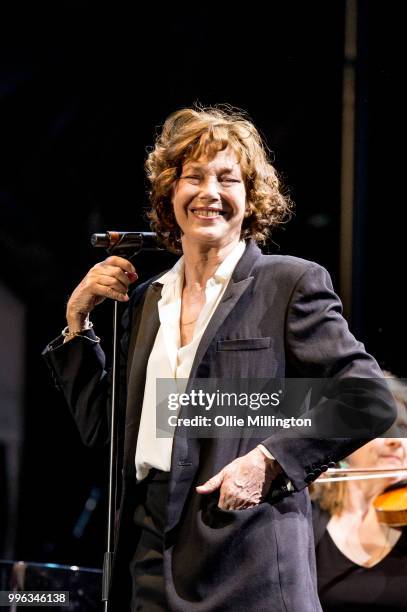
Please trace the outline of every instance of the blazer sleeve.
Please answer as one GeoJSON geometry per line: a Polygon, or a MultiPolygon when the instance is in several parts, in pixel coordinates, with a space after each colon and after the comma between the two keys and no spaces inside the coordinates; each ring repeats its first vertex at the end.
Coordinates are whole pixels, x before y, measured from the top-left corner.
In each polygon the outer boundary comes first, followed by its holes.
{"type": "Polygon", "coordinates": [[[47,345],[42,354],[50,371],[56,387],[62,392],[73,416],[84,444],[91,447],[102,446],[108,441],[109,429],[108,407],[109,403],[109,376],[105,368],[105,355],[100,345],[95,342],[96,337],[92,330],[88,330],[84,335],[78,336],[63,345],[63,336],[58,337],[47,345]]]}
{"type": "MultiPolygon", "coordinates": [[[[62,335],[58,337],[47,345],[42,354],[50,371],[56,387],[62,392],[77,425],[81,438],[85,445],[92,447],[104,446],[109,441],[110,431],[110,425],[112,374],[111,369],[106,367],[106,360],[104,351],[99,343],[95,341],[96,337],[92,329],[64,344],[62,335]]],[[[133,293],[121,320],[121,335],[118,365],[119,369],[119,382],[117,390],[117,404],[119,413],[123,414],[125,410],[126,398],[126,373],[128,353],[130,340],[134,327],[134,316],[135,308],[142,299],[148,283],[143,283],[133,293]]]]}
{"type": "Polygon", "coordinates": [[[296,490],[301,490],[318,477],[320,473],[364,444],[389,429],[396,417],[396,408],[377,362],[365,350],[364,346],[353,337],[342,314],[342,306],[338,296],[334,293],[331,280],[327,271],[317,264],[311,263],[296,282],[287,308],[285,338],[288,371],[301,378],[317,379],[328,378],[327,389],[306,415],[316,426],[317,436],[303,428],[293,432],[288,429],[278,431],[262,442],[279,463],[296,490]],[[347,423],[347,429],[339,428],[340,436],[324,435],[324,422],[335,423],[335,418],[340,424],[347,423]],[[352,424],[365,423],[364,429],[355,428],[355,434],[351,432],[352,424]]]}

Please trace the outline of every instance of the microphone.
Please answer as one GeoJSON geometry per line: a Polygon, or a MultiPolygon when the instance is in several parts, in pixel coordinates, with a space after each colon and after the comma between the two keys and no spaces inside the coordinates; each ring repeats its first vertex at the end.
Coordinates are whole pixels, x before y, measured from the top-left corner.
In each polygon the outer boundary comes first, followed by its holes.
{"type": "Polygon", "coordinates": [[[114,231],[108,231],[105,233],[96,233],[91,236],[91,242],[92,246],[97,248],[101,247],[106,249],[110,252],[114,252],[131,251],[135,254],[142,250],[145,251],[153,251],[164,250],[157,245],[157,236],[155,232],[136,232],[114,231]]]}

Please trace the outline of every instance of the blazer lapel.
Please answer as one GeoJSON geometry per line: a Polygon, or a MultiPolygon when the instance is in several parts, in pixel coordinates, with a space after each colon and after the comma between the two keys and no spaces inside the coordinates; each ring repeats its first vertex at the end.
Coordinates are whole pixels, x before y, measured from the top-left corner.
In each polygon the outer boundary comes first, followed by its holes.
{"type": "Polygon", "coordinates": [[[161,285],[152,284],[146,291],[145,301],[138,320],[134,322],[129,345],[129,356],[131,356],[131,363],[128,370],[127,405],[126,411],[124,455],[125,459],[125,467],[134,474],[135,467],[134,462],[134,455],[136,447],[144,393],[147,364],[159,327],[158,305],[161,295],[161,285]]]}
{"type": "Polygon", "coordinates": [[[133,385],[134,378],[138,379],[143,370],[145,375],[148,359],[159,327],[158,304],[161,297],[161,290],[162,286],[158,284],[152,284],[147,288],[143,306],[140,314],[137,320],[133,322],[128,352],[131,359],[127,369],[127,375],[128,389],[130,390],[133,385]]]}
{"type": "Polygon", "coordinates": [[[254,278],[253,276],[249,276],[255,262],[261,253],[255,242],[249,241],[243,254],[234,271],[221,301],[208,324],[197,350],[195,356],[191,370],[189,387],[194,377],[198,367],[216,333],[243,294],[251,284],[254,278]]]}
{"type": "Polygon", "coordinates": [[[233,282],[233,277],[231,280],[220,303],[217,308],[207,326],[200,343],[197,349],[191,370],[189,387],[196,373],[196,371],[212,340],[228,315],[235,306],[237,302],[253,281],[253,277],[251,276],[239,282],[233,282]]]}

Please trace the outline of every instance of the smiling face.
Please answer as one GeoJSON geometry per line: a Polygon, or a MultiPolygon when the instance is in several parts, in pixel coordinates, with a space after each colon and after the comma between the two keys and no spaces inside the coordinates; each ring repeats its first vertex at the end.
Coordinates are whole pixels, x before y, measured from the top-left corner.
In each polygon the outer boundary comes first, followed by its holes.
{"type": "Polygon", "coordinates": [[[176,220],[182,231],[182,243],[197,244],[204,247],[213,248],[223,248],[229,245],[235,244],[240,240],[241,229],[246,209],[246,189],[240,166],[233,149],[227,148],[215,155],[213,159],[203,158],[196,160],[191,159],[186,161],[183,166],[181,175],[174,185],[172,199],[176,220]]]}

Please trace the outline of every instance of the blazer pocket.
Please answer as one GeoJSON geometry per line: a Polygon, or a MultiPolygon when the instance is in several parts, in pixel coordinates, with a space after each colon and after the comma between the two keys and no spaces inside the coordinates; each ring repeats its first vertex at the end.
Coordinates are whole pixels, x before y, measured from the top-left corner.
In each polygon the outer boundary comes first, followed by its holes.
{"type": "Polygon", "coordinates": [[[270,347],[271,343],[271,337],[264,337],[262,338],[248,338],[244,339],[224,340],[217,340],[217,351],[249,350],[266,349],[270,347]]]}

